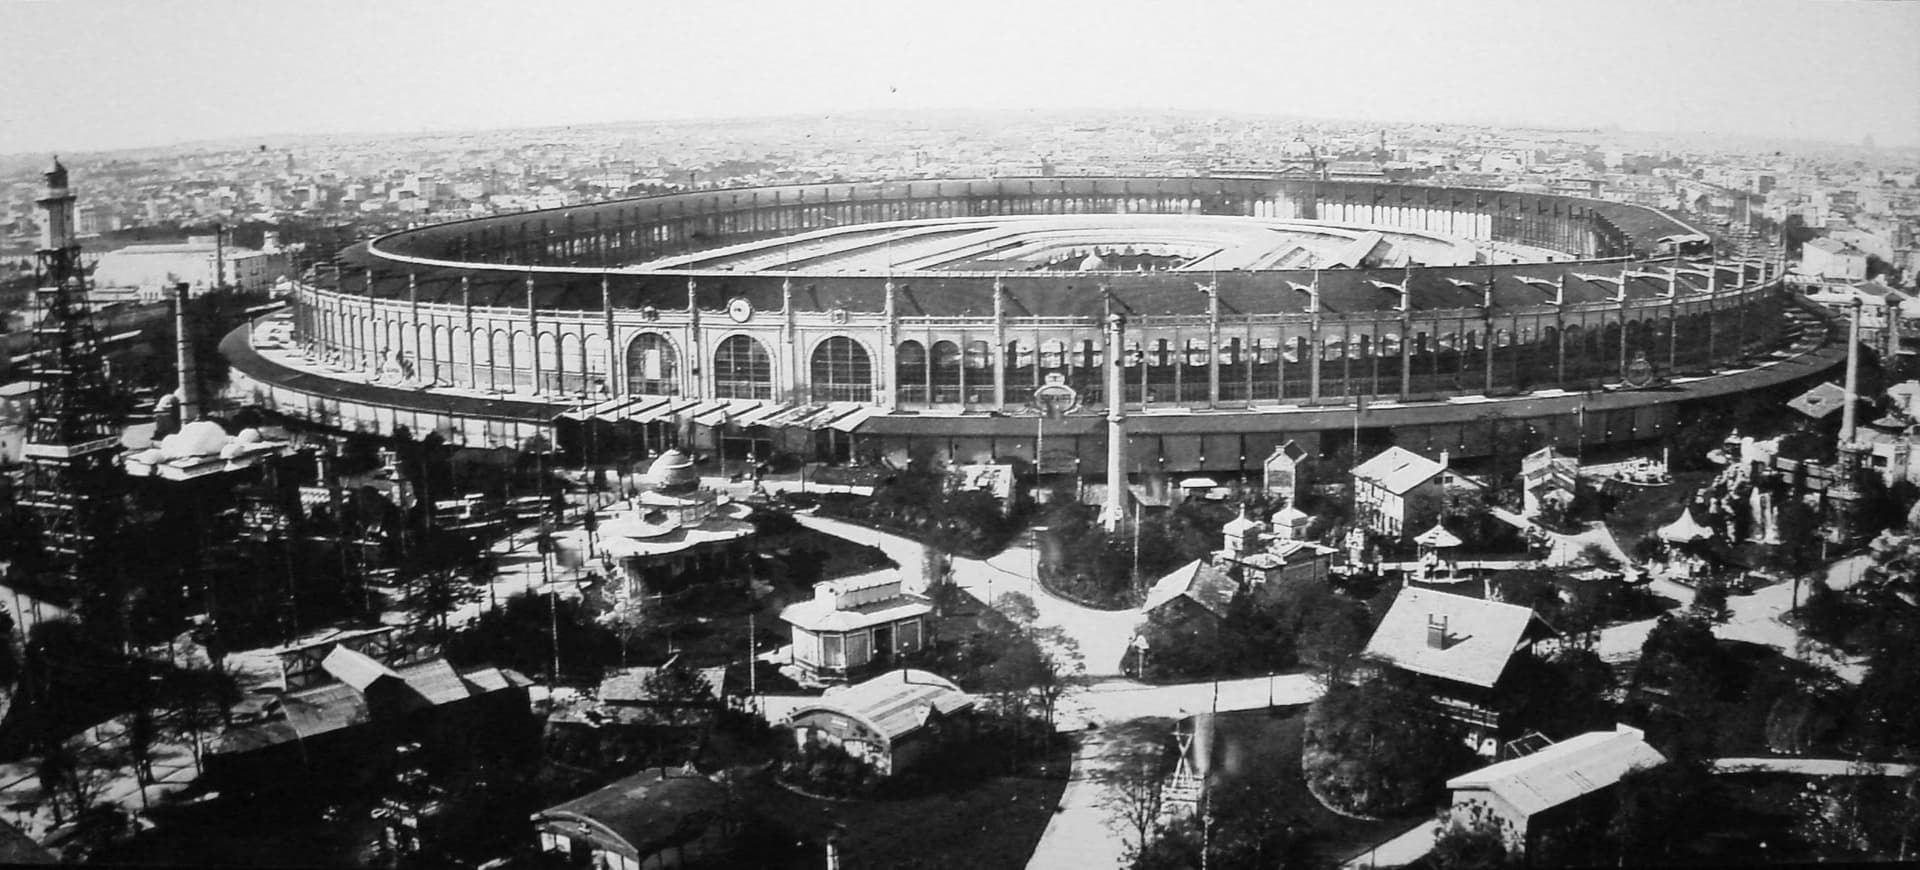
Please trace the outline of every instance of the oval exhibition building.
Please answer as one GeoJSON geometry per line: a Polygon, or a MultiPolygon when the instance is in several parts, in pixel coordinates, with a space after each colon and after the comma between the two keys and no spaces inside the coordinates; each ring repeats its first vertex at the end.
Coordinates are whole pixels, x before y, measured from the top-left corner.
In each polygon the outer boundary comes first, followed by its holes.
{"type": "Polygon", "coordinates": [[[1672,430],[1687,403],[1819,375],[1844,358],[1840,330],[1782,286],[1778,264],[1716,257],[1695,228],[1650,208],[1560,195],[1301,178],[1047,178],[825,184],[694,191],[449,222],[391,233],[339,252],[330,276],[301,289],[276,320],[233,332],[222,342],[244,400],[326,430],[388,434],[400,426],[469,447],[522,447],[536,435],[600,461],[636,461],[674,445],[736,457],[787,454],[812,462],[1032,460],[1042,473],[1126,477],[1193,473],[1246,474],[1286,441],[1317,452],[1322,440],[1389,426],[1396,444],[1431,455],[1488,456],[1520,426],[1563,446],[1643,441],[1672,430]]]}

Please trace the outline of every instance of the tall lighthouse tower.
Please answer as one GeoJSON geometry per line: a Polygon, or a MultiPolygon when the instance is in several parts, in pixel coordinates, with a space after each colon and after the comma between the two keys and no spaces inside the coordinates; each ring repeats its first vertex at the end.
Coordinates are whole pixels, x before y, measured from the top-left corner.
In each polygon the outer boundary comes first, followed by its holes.
{"type": "Polygon", "coordinates": [[[45,191],[37,202],[43,213],[41,242],[37,255],[40,278],[34,301],[31,352],[27,368],[39,385],[22,453],[26,463],[26,490],[19,504],[37,520],[41,548],[51,560],[49,567],[71,580],[89,573],[89,557],[98,554],[98,542],[109,533],[121,476],[113,463],[120,450],[119,432],[98,341],[86,299],[86,278],[75,236],[75,196],[69,188],[67,170],[56,159],[44,173],[45,191]]]}

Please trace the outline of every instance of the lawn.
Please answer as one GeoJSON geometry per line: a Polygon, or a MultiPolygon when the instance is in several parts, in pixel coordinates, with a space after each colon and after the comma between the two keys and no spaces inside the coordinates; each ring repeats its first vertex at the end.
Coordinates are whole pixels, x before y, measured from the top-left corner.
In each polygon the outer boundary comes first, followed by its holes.
{"type": "Polygon", "coordinates": [[[1308,792],[1301,762],[1306,705],[1276,709],[1216,714],[1214,726],[1211,782],[1223,785],[1239,780],[1263,784],[1272,808],[1283,817],[1296,818],[1309,833],[1309,864],[1316,865],[1339,862],[1397,834],[1432,815],[1426,810],[1369,822],[1332,813],[1308,792]]]}
{"type": "Polygon", "coordinates": [[[1701,487],[1711,481],[1717,471],[1692,471],[1676,473],[1672,483],[1658,487],[1622,486],[1621,498],[1607,514],[1606,523],[1622,550],[1632,555],[1639,540],[1653,536],[1659,527],[1673,521],[1701,487]]]}
{"type": "Polygon", "coordinates": [[[749,597],[739,583],[700,583],[660,598],[659,623],[636,639],[628,654],[632,663],[659,663],[675,652],[690,666],[730,665],[745,659],[750,612],[753,616],[754,649],[761,652],[789,641],[789,631],[777,618],[783,607],[812,597],[812,587],[820,581],[894,567],[892,561],[876,548],[807,529],[782,516],[761,524],[764,531],[756,540],[756,551],[766,556],[769,563],[760,574],[772,593],[756,600],[749,597]]]}
{"type": "MultiPolygon", "coordinates": [[[[821,844],[830,832],[837,831],[842,866],[866,868],[1025,868],[1041,835],[1054,814],[1066,784],[1067,752],[1064,746],[1043,764],[1050,774],[991,777],[938,793],[886,800],[831,801],[798,795],[770,783],[756,782],[748,796],[755,812],[799,839],[821,844]]],[[[763,866],[809,870],[822,866],[823,853],[811,848],[763,866]]]]}

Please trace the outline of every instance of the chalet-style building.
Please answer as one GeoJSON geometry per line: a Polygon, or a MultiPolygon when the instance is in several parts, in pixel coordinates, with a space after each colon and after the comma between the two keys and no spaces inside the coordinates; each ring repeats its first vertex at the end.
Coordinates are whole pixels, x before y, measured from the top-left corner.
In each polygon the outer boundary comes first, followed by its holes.
{"type": "Polygon", "coordinates": [[[1377,665],[1412,675],[1449,716],[1467,727],[1470,740],[1487,755],[1501,735],[1501,720],[1496,698],[1511,687],[1502,683],[1515,656],[1530,654],[1535,643],[1556,633],[1529,608],[1414,587],[1402,588],[1363,651],[1364,657],[1377,665]]]}
{"type": "Polygon", "coordinates": [[[786,607],[780,616],[792,629],[793,663],[803,678],[821,681],[844,681],[863,674],[896,666],[906,657],[923,650],[930,642],[932,606],[926,598],[905,592],[898,571],[880,571],[818,583],[814,588],[815,598],[786,607]]]}
{"type": "Polygon", "coordinates": [[[1622,724],[1614,730],[1588,732],[1551,745],[1529,755],[1503,761],[1451,779],[1446,784],[1452,795],[1450,816],[1463,821],[1472,817],[1475,805],[1483,807],[1500,821],[1511,855],[1520,856],[1559,820],[1577,813],[1581,806],[1599,799],[1629,771],[1664,764],[1665,756],[1645,742],[1642,731],[1622,724]]]}
{"type": "Polygon", "coordinates": [[[880,776],[899,774],[948,742],[971,739],[973,700],[948,680],[923,670],[903,669],[886,672],[861,683],[829,689],[820,699],[797,706],[788,718],[799,746],[835,745],[869,766],[880,776]]]}

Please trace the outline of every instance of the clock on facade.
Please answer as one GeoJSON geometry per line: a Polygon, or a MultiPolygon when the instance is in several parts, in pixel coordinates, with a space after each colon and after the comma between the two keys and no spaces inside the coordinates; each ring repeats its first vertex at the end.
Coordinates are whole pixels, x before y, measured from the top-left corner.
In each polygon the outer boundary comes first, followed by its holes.
{"type": "Polygon", "coordinates": [[[728,315],[734,322],[745,323],[752,318],[754,311],[752,304],[743,297],[736,297],[729,301],[727,308],[728,315]]]}

